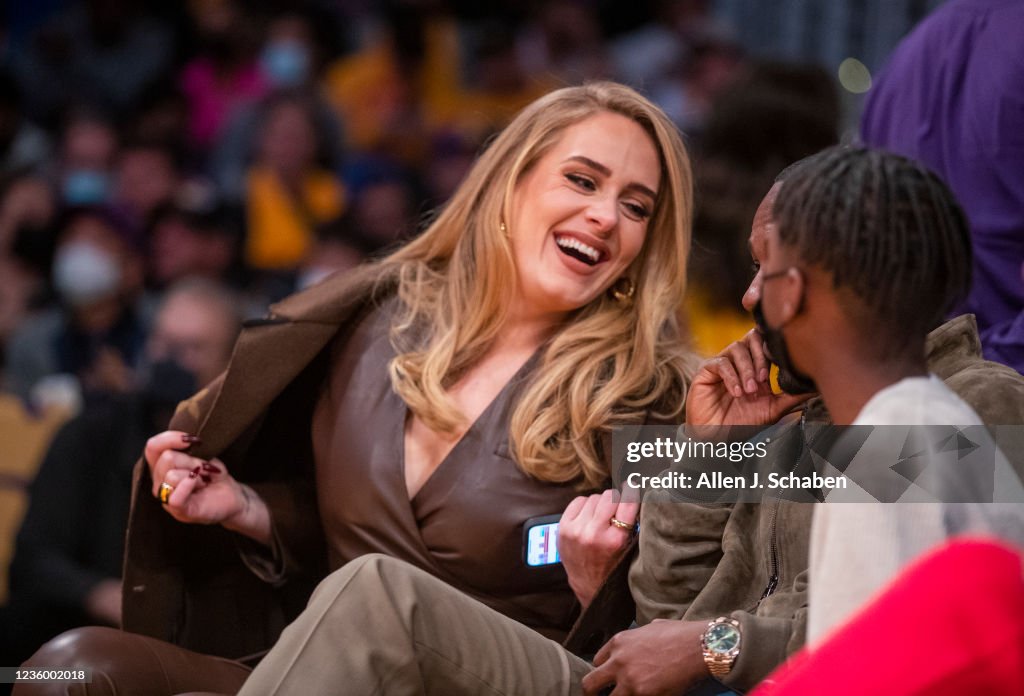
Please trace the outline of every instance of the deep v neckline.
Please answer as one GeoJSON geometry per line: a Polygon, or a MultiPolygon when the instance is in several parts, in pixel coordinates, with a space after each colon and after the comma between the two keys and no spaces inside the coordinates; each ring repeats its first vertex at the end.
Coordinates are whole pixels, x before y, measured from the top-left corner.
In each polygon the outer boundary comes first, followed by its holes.
{"type": "Polygon", "coordinates": [[[433,483],[451,467],[450,461],[467,442],[472,440],[479,429],[493,418],[494,411],[507,400],[508,392],[518,384],[538,360],[544,345],[535,350],[506,382],[447,452],[422,483],[414,495],[410,496],[406,476],[406,426],[413,414],[407,404],[401,400],[400,418],[398,423],[399,437],[398,475],[401,486],[411,506],[415,506],[416,502],[433,483]]]}

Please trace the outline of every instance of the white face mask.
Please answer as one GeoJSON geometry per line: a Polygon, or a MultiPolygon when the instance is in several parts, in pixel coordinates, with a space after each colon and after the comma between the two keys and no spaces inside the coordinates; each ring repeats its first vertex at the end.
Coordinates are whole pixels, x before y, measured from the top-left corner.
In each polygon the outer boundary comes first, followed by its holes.
{"type": "Polygon", "coordinates": [[[117,260],[108,253],[86,240],[65,245],[58,250],[53,267],[53,282],[61,296],[70,306],[81,307],[111,297],[117,293],[121,282],[121,270],[117,260]]]}

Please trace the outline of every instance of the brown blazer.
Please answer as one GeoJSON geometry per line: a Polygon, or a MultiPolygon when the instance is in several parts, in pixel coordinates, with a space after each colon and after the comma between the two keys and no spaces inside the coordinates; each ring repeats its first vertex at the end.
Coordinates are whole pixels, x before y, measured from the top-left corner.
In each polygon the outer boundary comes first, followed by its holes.
{"type": "MultiPolygon", "coordinates": [[[[211,384],[179,407],[169,427],[201,436],[202,442],[191,450],[196,457],[220,457],[235,477],[252,484],[286,525],[317,517],[316,510],[303,509],[289,482],[308,477],[309,472],[282,467],[280,461],[311,461],[310,457],[295,457],[295,447],[308,447],[312,392],[326,375],[325,349],[342,326],[375,298],[391,290],[378,284],[375,267],[364,267],[336,277],[274,305],[266,318],[247,323],[237,342],[228,369],[211,384]]],[[[282,629],[303,609],[309,594],[322,575],[314,573],[276,588],[260,580],[242,564],[237,537],[218,526],[184,525],[170,517],[153,497],[148,466],[140,459],[135,468],[124,565],[123,628],[157,638],[205,653],[237,658],[265,650],[273,644],[282,629]]],[[[311,543],[319,543],[313,526],[311,543]]]]}

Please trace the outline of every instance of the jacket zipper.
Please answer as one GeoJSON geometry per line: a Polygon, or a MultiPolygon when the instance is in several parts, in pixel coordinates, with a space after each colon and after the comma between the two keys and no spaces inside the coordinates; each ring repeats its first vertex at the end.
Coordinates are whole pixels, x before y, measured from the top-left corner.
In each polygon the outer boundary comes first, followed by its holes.
{"type": "MultiPolygon", "coordinates": [[[[776,591],[779,580],[779,566],[777,536],[777,521],[779,508],[781,504],[781,496],[776,495],[776,505],[773,511],[771,522],[770,541],[770,575],[766,586],[755,607],[776,591]]],[[[799,425],[801,437],[801,451],[790,469],[790,473],[796,470],[805,448],[805,438],[806,410],[801,415],[799,425]]]]}
{"type": "Polygon", "coordinates": [[[772,594],[775,590],[779,582],[777,540],[776,536],[777,530],[777,522],[778,512],[781,500],[777,498],[771,522],[770,545],[770,553],[771,569],[767,585],[758,601],[758,604],[772,594]]]}

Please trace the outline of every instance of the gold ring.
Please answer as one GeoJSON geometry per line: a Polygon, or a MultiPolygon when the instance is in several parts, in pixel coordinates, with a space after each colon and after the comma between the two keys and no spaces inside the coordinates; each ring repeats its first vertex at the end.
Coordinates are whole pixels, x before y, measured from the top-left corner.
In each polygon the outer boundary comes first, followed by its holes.
{"type": "Polygon", "coordinates": [[[166,505],[169,501],[170,496],[174,490],[174,487],[169,484],[165,482],[161,484],[159,490],[159,498],[161,503],[166,505]]]}
{"type": "Polygon", "coordinates": [[[620,520],[613,516],[610,519],[610,525],[631,533],[636,529],[634,524],[627,523],[620,520]]]}

